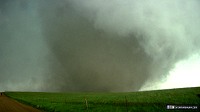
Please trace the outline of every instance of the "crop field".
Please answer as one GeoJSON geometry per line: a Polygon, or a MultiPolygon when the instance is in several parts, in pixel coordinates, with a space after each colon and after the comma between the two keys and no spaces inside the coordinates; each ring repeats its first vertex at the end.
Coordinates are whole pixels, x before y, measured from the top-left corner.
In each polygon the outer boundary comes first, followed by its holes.
{"type": "MultiPolygon", "coordinates": [[[[147,112],[152,111],[159,112],[168,112],[171,110],[167,110],[166,107],[167,104],[186,105],[200,105],[200,87],[197,87],[193,88],[185,88],[166,90],[147,91],[137,92],[114,93],[91,93],[93,92],[87,93],[57,93],[35,92],[5,92],[6,95],[18,101],[32,106],[41,110],[47,111],[50,112],[76,112],[80,111],[91,112],[147,112]]],[[[182,111],[180,110],[175,110],[178,111],[182,111]]],[[[190,110],[193,111],[195,110],[190,110]]]]}

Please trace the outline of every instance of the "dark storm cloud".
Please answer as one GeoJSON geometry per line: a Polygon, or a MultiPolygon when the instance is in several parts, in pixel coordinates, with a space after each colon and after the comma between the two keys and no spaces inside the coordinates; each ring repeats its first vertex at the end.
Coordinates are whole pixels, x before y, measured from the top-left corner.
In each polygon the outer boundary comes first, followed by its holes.
{"type": "Polygon", "coordinates": [[[53,91],[138,91],[146,81],[158,80],[164,77],[177,61],[186,58],[192,53],[199,49],[199,33],[197,30],[200,24],[199,19],[199,13],[193,12],[199,9],[199,2],[194,0],[190,1],[182,0],[169,1],[147,0],[143,1],[133,0],[128,0],[124,1],[120,0],[107,1],[99,0],[94,1],[90,0],[76,0],[72,1],[68,0],[64,0],[32,1],[28,0],[10,1],[12,0],[1,3],[1,32],[0,30],[1,41],[0,50],[1,68],[0,83],[3,89],[13,89],[30,90],[32,85],[34,90],[53,91]]]}

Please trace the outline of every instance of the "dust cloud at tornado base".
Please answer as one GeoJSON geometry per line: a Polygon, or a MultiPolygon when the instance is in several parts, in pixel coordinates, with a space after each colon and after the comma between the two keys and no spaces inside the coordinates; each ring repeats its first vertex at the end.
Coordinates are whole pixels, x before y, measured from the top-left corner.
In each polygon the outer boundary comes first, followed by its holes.
{"type": "Polygon", "coordinates": [[[19,90],[42,91],[138,91],[146,82],[157,82],[166,78],[170,71],[174,68],[176,63],[180,61],[188,58],[195,53],[199,54],[200,43],[200,33],[198,30],[200,27],[200,13],[197,11],[200,10],[199,1],[195,0],[176,0],[172,1],[166,0],[162,1],[156,0],[146,0],[142,1],[136,0],[114,0],[110,1],[98,0],[57,0],[59,1],[51,0],[45,1],[33,0],[3,0],[0,4],[0,44],[0,80],[1,90],[19,90]]]}

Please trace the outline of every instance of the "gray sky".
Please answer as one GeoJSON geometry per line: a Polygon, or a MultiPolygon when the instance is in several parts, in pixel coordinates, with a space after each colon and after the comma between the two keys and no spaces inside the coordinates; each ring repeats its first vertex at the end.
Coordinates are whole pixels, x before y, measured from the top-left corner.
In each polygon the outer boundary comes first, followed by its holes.
{"type": "Polygon", "coordinates": [[[138,91],[142,86],[148,82],[159,81],[167,77],[167,73],[174,68],[176,63],[189,57],[194,54],[199,54],[200,43],[200,12],[200,4],[198,0],[142,0],[111,0],[109,1],[103,0],[44,0],[0,0],[0,91],[9,90],[38,91],[138,91]]]}

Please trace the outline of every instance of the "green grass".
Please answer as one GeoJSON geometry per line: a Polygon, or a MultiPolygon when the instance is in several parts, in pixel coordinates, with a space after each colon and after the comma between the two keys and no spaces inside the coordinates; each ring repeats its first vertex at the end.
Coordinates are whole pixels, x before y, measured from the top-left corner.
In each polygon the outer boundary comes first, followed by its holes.
{"type": "MultiPolygon", "coordinates": [[[[182,104],[182,105],[186,104],[199,105],[200,103],[200,98],[196,95],[200,93],[200,87],[195,87],[197,88],[186,88],[166,90],[149,91],[139,92],[114,93],[56,93],[34,92],[5,92],[6,95],[23,103],[27,104],[45,111],[52,112],[76,112],[80,111],[91,112],[128,112],[126,111],[133,112],[147,112],[151,111],[158,112],[168,112],[172,110],[166,110],[166,105],[169,104],[182,104]],[[88,103],[88,107],[87,108],[86,103],[85,99],[86,99],[88,103]]],[[[182,110],[176,110],[180,112],[182,110]]]]}

